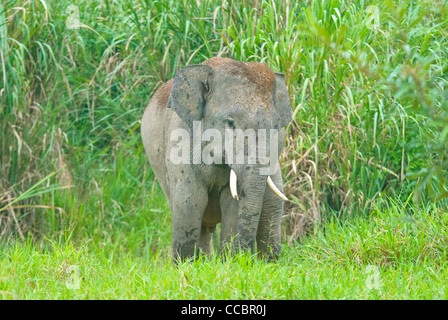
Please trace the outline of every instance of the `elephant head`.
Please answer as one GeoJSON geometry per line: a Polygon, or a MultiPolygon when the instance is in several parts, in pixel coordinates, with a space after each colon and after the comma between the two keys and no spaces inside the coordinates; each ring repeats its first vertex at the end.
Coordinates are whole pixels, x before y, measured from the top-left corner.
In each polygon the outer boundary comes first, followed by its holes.
{"type": "Polygon", "coordinates": [[[284,75],[280,73],[275,73],[264,64],[253,62],[246,63],[222,58],[209,59],[203,64],[184,67],[176,75],[173,82],[168,105],[193,131],[195,123],[200,122],[203,130],[211,129],[225,137],[221,140],[223,152],[217,156],[222,159],[221,167],[227,165],[230,169],[229,184],[233,197],[238,200],[238,234],[240,245],[253,248],[266,184],[282,199],[287,199],[281,192],[281,186],[275,186],[270,177],[261,173],[266,166],[273,166],[278,170],[278,157],[283,146],[284,128],[291,120],[291,107],[284,75]],[[276,156],[274,162],[267,163],[268,156],[274,152],[276,156]],[[242,132],[244,137],[240,141],[235,133],[229,136],[229,132],[242,132]],[[238,162],[235,158],[239,155],[243,156],[238,162]],[[271,150],[273,145],[276,150],[271,150]]]}

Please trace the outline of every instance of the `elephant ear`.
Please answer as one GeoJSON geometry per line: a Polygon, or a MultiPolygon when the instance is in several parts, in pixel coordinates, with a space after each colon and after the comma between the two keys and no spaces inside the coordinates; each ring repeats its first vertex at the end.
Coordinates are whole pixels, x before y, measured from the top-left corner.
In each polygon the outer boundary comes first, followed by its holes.
{"type": "Polygon", "coordinates": [[[193,121],[199,121],[203,119],[205,100],[204,95],[208,89],[207,81],[211,68],[206,65],[191,65],[185,67],[178,71],[173,81],[168,107],[175,111],[182,120],[184,120],[192,129],[193,121]]]}
{"type": "Polygon", "coordinates": [[[291,105],[287,88],[284,74],[280,73],[275,73],[275,78],[276,80],[274,92],[274,101],[280,120],[280,124],[282,128],[286,126],[292,121],[292,116],[291,105]]]}

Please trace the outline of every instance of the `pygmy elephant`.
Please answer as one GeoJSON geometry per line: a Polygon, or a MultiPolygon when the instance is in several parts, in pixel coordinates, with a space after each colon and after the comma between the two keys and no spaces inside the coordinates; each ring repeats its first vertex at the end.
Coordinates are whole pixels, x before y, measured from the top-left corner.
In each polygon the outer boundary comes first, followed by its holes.
{"type": "Polygon", "coordinates": [[[272,259],[281,253],[281,219],[285,197],[283,193],[283,183],[278,161],[283,146],[285,135],[284,127],[291,121],[291,107],[284,75],[273,71],[263,64],[254,62],[245,63],[226,58],[215,57],[197,65],[189,65],[178,71],[175,78],[162,85],[153,96],[143,116],[141,130],[144,147],[155,175],[167,198],[172,214],[172,252],[174,260],[195,257],[198,251],[209,253],[211,236],[217,224],[221,222],[221,249],[230,244],[235,248],[252,251],[272,259]]]}

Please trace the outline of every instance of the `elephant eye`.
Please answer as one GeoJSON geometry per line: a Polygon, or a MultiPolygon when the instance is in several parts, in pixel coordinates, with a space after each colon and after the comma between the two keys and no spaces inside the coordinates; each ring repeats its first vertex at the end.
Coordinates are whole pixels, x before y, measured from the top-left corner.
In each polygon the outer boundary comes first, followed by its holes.
{"type": "Polygon", "coordinates": [[[230,118],[228,118],[227,121],[227,125],[228,127],[234,129],[232,128],[236,128],[235,127],[234,119],[230,118]]]}

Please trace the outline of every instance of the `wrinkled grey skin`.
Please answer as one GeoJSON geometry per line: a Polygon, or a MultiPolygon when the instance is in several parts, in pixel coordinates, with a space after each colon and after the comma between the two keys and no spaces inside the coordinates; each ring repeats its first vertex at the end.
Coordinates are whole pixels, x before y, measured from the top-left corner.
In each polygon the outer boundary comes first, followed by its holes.
{"type": "MultiPolygon", "coordinates": [[[[174,165],[170,159],[170,150],[178,141],[169,141],[173,129],[183,128],[191,132],[193,121],[202,121],[202,129],[215,128],[224,134],[225,128],[279,129],[278,155],[280,155],[285,136],[284,128],[291,120],[291,107],[284,76],[278,73],[274,73],[265,65],[258,63],[244,63],[225,58],[212,58],[199,65],[191,65],[180,70],[174,79],[167,82],[157,91],[151,100],[143,116],[141,129],[144,146],[152,168],[167,198],[173,215],[172,222],[172,254],[175,259],[184,259],[196,256],[198,247],[203,253],[209,253],[211,235],[217,223],[221,223],[221,248],[231,242],[239,249],[256,251],[269,258],[276,257],[281,251],[281,241],[280,226],[283,209],[283,200],[273,193],[266,183],[266,176],[259,174],[260,164],[229,165],[225,164],[184,164],[174,165]],[[239,201],[232,198],[229,188],[230,167],[236,172],[238,179],[238,189],[239,201]]],[[[283,182],[279,168],[271,177],[279,189],[283,192],[283,182]]]]}

